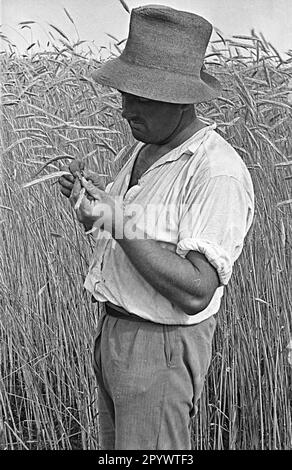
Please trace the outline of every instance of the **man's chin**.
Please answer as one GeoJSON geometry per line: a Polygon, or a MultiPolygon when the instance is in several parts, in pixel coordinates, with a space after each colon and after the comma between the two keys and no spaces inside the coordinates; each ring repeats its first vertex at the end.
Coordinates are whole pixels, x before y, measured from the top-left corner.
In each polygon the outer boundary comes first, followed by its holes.
{"type": "Polygon", "coordinates": [[[143,135],[142,131],[138,129],[131,126],[131,130],[132,134],[135,139],[145,143],[147,143],[147,138],[143,135]]]}
{"type": "Polygon", "coordinates": [[[154,136],[149,135],[149,133],[145,132],[143,132],[143,126],[141,125],[136,125],[138,126],[132,125],[130,125],[131,130],[133,137],[137,140],[142,142],[146,144],[153,144],[157,143],[159,146],[160,139],[155,139],[154,136]]]}

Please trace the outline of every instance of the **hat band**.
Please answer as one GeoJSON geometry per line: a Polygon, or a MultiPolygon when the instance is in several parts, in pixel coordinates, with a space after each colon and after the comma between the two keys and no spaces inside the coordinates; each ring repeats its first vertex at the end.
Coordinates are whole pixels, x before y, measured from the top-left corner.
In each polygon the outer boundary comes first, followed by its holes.
{"type": "Polygon", "coordinates": [[[170,67],[158,65],[153,63],[149,64],[149,62],[146,63],[136,58],[133,61],[128,55],[123,52],[120,56],[119,59],[125,63],[129,65],[136,65],[149,69],[155,69],[169,72],[170,73],[180,74],[184,76],[190,76],[198,78],[200,77],[200,72],[202,68],[203,64],[203,62],[202,61],[198,61],[194,66],[195,71],[193,72],[188,71],[184,68],[177,68],[173,66],[170,67]]]}

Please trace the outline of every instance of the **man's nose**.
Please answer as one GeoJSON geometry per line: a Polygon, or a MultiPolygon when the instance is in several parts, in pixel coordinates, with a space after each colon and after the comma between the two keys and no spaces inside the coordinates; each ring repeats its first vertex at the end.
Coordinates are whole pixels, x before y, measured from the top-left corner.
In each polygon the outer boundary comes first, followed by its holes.
{"type": "Polygon", "coordinates": [[[128,106],[123,106],[122,109],[122,114],[121,114],[124,119],[129,120],[133,119],[135,116],[135,114],[134,109],[128,106]]]}
{"type": "Polygon", "coordinates": [[[132,99],[127,98],[123,98],[122,103],[122,117],[127,120],[130,120],[134,118],[137,114],[137,112],[135,104],[132,99]]]}

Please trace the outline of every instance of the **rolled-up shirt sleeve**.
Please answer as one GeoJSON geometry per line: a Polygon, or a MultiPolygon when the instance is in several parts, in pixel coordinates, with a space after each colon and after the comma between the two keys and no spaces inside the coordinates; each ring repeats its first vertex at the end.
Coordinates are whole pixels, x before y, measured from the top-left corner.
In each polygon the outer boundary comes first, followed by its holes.
{"type": "Polygon", "coordinates": [[[212,177],[195,187],[190,184],[179,211],[179,233],[176,253],[184,258],[190,250],[202,253],[210,263],[217,271],[221,285],[226,285],[231,277],[234,262],[239,256],[243,247],[245,237],[252,223],[254,207],[253,192],[247,191],[243,183],[238,179],[232,176],[219,175],[212,177]]]}

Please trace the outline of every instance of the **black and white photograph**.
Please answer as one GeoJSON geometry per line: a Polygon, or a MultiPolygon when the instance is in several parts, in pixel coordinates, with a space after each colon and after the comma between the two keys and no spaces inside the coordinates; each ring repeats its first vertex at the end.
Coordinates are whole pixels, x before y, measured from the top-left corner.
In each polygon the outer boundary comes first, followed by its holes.
{"type": "MultiPolygon", "coordinates": [[[[90,455],[95,464],[131,467],[143,464],[197,465],[217,451],[260,451],[259,458],[268,451],[292,451],[292,185],[292,0],[2,0],[0,4],[0,70],[1,82],[0,201],[0,454],[42,455],[33,451],[68,451],[65,456],[90,455]]],[[[218,464],[225,452],[215,453],[218,464]]]]}

